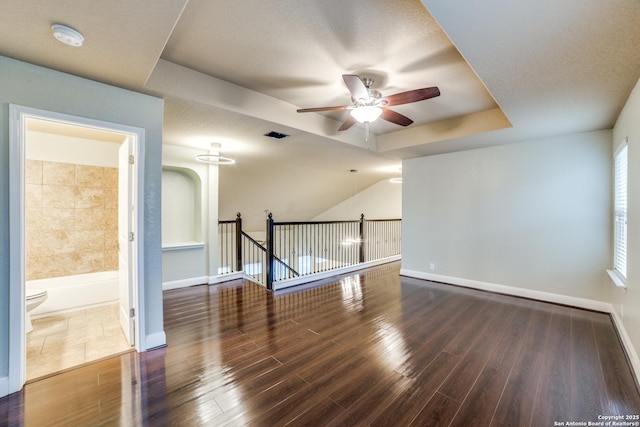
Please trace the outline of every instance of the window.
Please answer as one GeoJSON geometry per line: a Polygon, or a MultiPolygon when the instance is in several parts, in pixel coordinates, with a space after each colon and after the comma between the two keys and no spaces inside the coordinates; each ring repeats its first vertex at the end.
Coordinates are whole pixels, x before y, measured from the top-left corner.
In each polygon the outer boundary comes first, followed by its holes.
{"type": "Polygon", "coordinates": [[[627,180],[628,158],[627,144],[626,143],[615,153],[614,174],[614,246],[613,269],[622,279],[626,279],[627,271],[627,180]]]}

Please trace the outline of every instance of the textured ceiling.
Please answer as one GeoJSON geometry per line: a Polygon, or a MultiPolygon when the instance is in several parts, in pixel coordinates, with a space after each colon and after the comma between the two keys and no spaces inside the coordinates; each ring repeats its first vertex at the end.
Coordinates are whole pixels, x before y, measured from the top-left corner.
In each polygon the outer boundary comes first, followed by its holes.
{"type": "Polygon", "coordinates": [[[0,3],[0,54],[13,58],[122,87],[141,89],[149,76],[188,0],[168,0],[136,1],[120,0],[98,1],[70,0],[66,1],[4,0],[0,3]],[[57,23],[68,25],[83,34],[85,38],[84,46],[79,49],[65,46],[52,37],[51,25],[57,23]]]}
{"type": "MultiPolygon", "coordinates": [[[[163,59],[287,102],[298,107],[351,105],[350,95],[341,78],[341,74],[357,74],[375,79],[374,87],[387,95],[423,87],[438,86],[443,94],[440,98],[392,108],[412,118],[416,123],[426,123],[494,108],[498,106],[480,80],[449,41],[447,37],[418,0],[397,2],[362,0],[343,1],[339,0],[280,0],[276,1],[250,0],[231,2],[220,8],[218,3],[205,0],[190,0],[162,55],[163,59]]],[[[371,127],[376,134],[397,131],[402,127],[379,120],[371,127]]],[[[331,116],[344,121],[349,114],[343,111],[331,116]]]]}
{"type": "MultiPolygon", "coordinates": [[[[550,136],[612,128],[623,105],[640,75],[640,0],[618,0],[603,2],[595,0],[576,0],[562,1],[548,0],[515,2],[508,0],[481,1],[477,0],[424,0],[425,5],[447,33],[457,48],[478,74],[512,123],[512,128],[455,139],[458,149],[514,142],[550,136]]],[[[411,154],[405,151],[401,155],[418,155],[449,151],[445,140],[429,146],[413,146],[411,154]]],[[[410,145],[412,137],[408,129],[396,135],[410,145]]],[[[385,146],[391,139],[385,139],[380,145],[385,146]]]]}
{"type": "MultiPolygon", "coordinates": [[[[238,159],[235,165],[220,167],[219,215],[224,218],[233,219],[237,211],[243,213],[244,226],[252,230],[264,228],[265,210],[272,212],[279,221],[292,221],[312,218],[374,183],[398,173],[400,164],[396,158],[311,134],[244,115],[241,128],[229,134],[218,131],[215,140],[222,144],[222,154],[238,159]],[[289,136],[280,140],[264,136],[274,129],[289,136]],[[352,173],[350,169],[356,169],[358,173],[352,173]],[[248,164],[252,169],[247,172],[248,164]]],[[[224,129],[227,123],[239,120],[239,115],[215,107],[169,97],[165,105],[165,128],[164,141],[169,144],[196,147],[212,142],[208,136],[212,129],[224,129]]]]}
{"type": "MultiPolygon", "coordinates": [[[[612,127],[621,108],[640,75],[640,0],[544,0],[515,2],[511,0],[388,0],[255,0],[231,1],[183,0],[115,0],[110,2],[7,0],[0,2],[0,54],[57,70],[165,98],[165,143],[206,149],[211,141],[222,141],[224,151],[239,161],[233,169],[221,169],[221,210],[245,203],[268,186],[263,167],[305,178],[289,182],[289,193],[299,199],[281,201],[300,219],[329,206],[317,206],[315,195],[337,192],[340,180],[333,177],[344,175],[342,187],[352,188],[354,179],[344,171],[359,169],[358,190],[395,173],[401,159],[612,127]],[[441,89],[441,97],[393,108],[416,121],[406,128],[379,120],[372,124],[368,135],[362,125],[337,133],[347,112],[296,114],[297,108],[350,104],[350,96],[340,76],[346,72],[371,77],[383,95],[434,85],[441,89]],[[61,45],[51,35],[51,23],[67,23],[85,35],[85,46],[78,49],[61,45]],[[276,147],[262,137],[264,128],[293,134],[289,142],[276,147]]],[[[266,208],[261,201],[242,209],[262,211],[266,208]]]]}

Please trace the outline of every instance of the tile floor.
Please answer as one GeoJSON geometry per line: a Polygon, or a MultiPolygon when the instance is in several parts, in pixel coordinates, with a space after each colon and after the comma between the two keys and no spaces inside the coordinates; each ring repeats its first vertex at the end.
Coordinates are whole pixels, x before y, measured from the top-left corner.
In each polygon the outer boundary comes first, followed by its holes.
{"type": "Polygon", "coordinates": [[[31,380],[102,358],[131,350],[124,336],[118,320],[118,305],[115,304],[32,320],[34,330],[27,335],[27,380],[31,380]]]}

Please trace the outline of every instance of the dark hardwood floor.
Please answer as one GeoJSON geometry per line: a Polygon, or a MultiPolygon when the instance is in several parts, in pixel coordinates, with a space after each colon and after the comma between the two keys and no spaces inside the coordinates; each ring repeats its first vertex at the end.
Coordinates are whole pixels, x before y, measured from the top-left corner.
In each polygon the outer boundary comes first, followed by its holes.
{"type": "Polygon", "coordinates": [[[276,295],[253,283],[240,282],[219,286],[200,286],[165,292],[164,307],[168,347],[141,354],[131,353],[94,363],[25,385],[24,390],[0,400],[0,425],[56,426],[133,425],[163,426],[168,425],[346,426],[353,425],[392,426],[552,426],[574,421],[597,422],[600,416],[640,414],[640,397],[609,315],[401,277],[398,262],[362,272],[319,287],[276,295]]]}

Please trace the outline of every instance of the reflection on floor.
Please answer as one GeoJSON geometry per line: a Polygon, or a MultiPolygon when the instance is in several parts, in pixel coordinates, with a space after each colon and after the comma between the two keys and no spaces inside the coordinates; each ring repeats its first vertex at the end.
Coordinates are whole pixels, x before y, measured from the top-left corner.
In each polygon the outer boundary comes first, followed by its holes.
{"type": "Polygon", "coordinates": [[[118,320],[118,305],[116,304],[47,317],[33,319],[33,331],[27,335],[27,380],[38,378],[56,372],[119,353],[131,350],[124,336],[118,320]]]}

